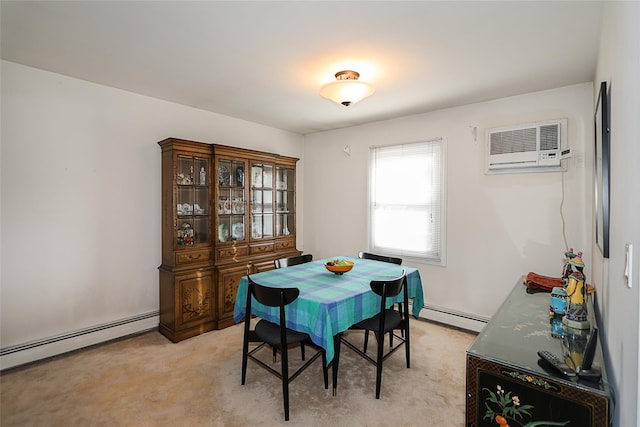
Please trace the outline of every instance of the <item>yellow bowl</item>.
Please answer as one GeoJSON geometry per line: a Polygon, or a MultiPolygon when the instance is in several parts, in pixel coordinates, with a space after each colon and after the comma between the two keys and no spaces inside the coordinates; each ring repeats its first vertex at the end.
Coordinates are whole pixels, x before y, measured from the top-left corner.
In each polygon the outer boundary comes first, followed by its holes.
{"type": "Polygon", "coordinates": [[[340,260],[343,262],[347,264],[348,265],[332,265],[334,264],[331,264],[336,262],[336,260],[330,260],[325,262],[325,267],[330,271],[336,274],[340,275],[351,270],[355,262],[351,261],[345,260],[340,260]]]}

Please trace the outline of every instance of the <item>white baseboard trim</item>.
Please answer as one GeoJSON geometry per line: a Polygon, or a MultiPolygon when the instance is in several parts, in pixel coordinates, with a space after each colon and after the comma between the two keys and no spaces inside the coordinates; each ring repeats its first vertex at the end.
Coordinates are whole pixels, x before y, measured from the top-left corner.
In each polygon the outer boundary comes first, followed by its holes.
{"type": "Polygon", "coordinates": [[[429,320],[475,332],[480,332],[488,322],[491,319],[480,316],[456,311],[441,307],[430,305],[425,305],[421,311],[419,316],[429,320]]]}
{"type": "Polygon", "coordinates": [[[0,349],[0,370],[3,370],[55,356],[115,339],[153,329],[157,329],[159,321],[159,311],[143,314],[76,331],[69,332],[52,337],[0,349]]]}

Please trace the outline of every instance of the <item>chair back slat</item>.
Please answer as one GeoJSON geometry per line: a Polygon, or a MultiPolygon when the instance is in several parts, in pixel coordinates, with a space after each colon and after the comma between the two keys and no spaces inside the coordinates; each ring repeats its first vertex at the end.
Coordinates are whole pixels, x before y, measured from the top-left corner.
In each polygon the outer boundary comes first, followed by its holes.
{"type": "Polygon", "coordinates": [[[276,269],[280,268],[284,268],[300,264],[311,262],[313,259],[313,254],[305,254],[303,255],[285,258],[274,260],[274,265],[276,269]]]}
{"type": "Polygon", "coordinates": [[[401,258],[394,257],[365,252],[360,251],[358,255],[359,258],[363,259],[367,259],[396,264],[401,265],[403,261],[401,258]]]}
{"type": "Polygon", "coordinates": [[[402,275],[396,278],[385,280],[374,280],[370,282],[370,286],[373,292],[385,298],[394,297],[399,294],[402,290],[406,279],[405,271],[403,269],[402,275]]]}
{"type": "Polygon", "coordinates": [[[249,293],[255,297],[257,301],[266,306],[272,307],[285,306],[296,300],[300,292],[298,288],[272,288],[263,286],[253,281],[251,277],[248,277],[249,285],[249,293]]]}

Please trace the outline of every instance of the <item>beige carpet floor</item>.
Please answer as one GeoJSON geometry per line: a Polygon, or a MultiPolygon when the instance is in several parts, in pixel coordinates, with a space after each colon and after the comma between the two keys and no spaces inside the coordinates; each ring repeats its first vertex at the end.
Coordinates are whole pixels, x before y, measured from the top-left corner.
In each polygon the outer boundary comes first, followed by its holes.
{"type": "MultiPolygon", "coordinates": [[[[411,319],[411,369],[406,369],[403,350],[385,360],[380,401],[375,399],[375,367],[342,345],[337,396],[332,397],[330,376],[328,391],[323,386],[320,359],[290,385],[290,422],[284,422],[281,383],[278,379],[254,363],[249,364],[246,385],[241,386],[241,353],[243,329],[241,325],[207,333],[173,345],[156,331],[3,372],[0,376],[0,423],[3,427],[24,426],[249,426],[257,425],[324,426],[463,426],[465,402],[465,352],[476,335],[421,320],[411,319]]],[[[292,364],[300,359],[299,349],[290,349],[292,364]]],[[[375,351],[375,338],[370,343],[371,350],[375,351]]],[[[265,349],[265,355],[270,361],[270,351],[265,349]]],[[[351,338],[357,341],[361,334],[351,338]]]]}

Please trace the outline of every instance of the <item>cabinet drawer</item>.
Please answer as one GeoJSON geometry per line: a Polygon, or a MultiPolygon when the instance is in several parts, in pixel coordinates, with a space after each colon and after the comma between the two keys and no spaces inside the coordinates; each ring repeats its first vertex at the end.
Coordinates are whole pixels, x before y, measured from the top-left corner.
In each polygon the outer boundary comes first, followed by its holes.
{"type": "Polygon", "coordinates": [[[250,254],[254,255],[255,254],[262,254],[269,253],[274,251],[275,246],[273,242],[269,242],[269,243],[260,244],[258,245],[254,245],[250,247],[250,254]]]}
{"type": "Polygon", "coordinates": [[[239,256],[247,256],[249,253],[249,248],[246,246],[233,246],[231,247],[225,247],[217,249],[217,259],[228,259],[233,258],[239,256]]]}
{"type": "Polygon", "coordinates": [[[176,252],[176,266],[184,265],[192,263],[198,263],[210,261],[212,252],[210,248],[199,250],[186,252],[176,252]]]}
{"type": "Polygon", "coordinates": [[[291,249],[295,249],[296,244],[295,239],[289,239],[287,240],[280,240],[275,243],[275,250],[278,251],[291,249]]]}

